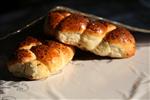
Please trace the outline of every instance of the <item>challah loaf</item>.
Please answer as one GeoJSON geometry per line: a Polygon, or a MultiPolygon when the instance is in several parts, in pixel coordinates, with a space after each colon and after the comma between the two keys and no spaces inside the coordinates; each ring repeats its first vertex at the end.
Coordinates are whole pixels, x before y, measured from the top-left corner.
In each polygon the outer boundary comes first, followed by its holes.
{"type": "Polygon", "coordinates": [[[117,58],[123,58],[132,56],[135,54],[136,46],[134,37],[132,35],[127,29],[119,27],[116,26],[107,22],[102,21],[98,20],[93,20],[85,16],[78,14],[74,14],[69,12],[63,11],[53,11],[49,13],[47,18],[45,22],[44,31],[45,29],[45,34],[53,36],[59,40],[60,42],[71,45],[76,46],[82,49],[87,50],[94,53],[94,54],[102,56],[107,56],[117,58]]]}
{"type": "Polygon", "coordinates": [[[62,69],[63,69],[64,65],[65,65],[70,61],[71,61],[74,55],[74,48],[70,46],[58,42],[52,41],[47,41],[43,43],[38,40],[35,38],[31,37],[27,37],[26,40],[21,43],[17,51],[16,52],[15,56],[8,64],[8,70],[16,76],[20,77],[24,77],[31,80],[35,80],[45,78],[52,74],[56,73],[57,72],[62,69]]]}

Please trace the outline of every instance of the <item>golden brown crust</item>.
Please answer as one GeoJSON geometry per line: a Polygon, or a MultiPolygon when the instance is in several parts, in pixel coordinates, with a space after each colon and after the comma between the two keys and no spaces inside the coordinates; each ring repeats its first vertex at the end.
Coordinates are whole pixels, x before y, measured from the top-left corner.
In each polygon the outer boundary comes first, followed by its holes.
{"type": "Polygon", "coordinates": [[[20,49],[29,49],[33,46],[40,45],[42,43],[40,41],[35,38],[34,38],[30,36],[28,36],[24,41],[20,43],[19,48],[20,49]]]}
{"type": "Polygon", "coordinates": [[[73,54],[74,56],[75,51],[74,47],[69,45],[63,44],[58,42],[52,41],[47,41],[47,43],[46,43],[50,48],[54,48],[55,49],[59,52],[60,52],[64,53],[62,54],[66,56],[64,56],[65,58],[63,59],[69,60],[67,59],[71,60],[70,57],[71,59],[73,54]]]}
{"type": "Polygon", "coordinates": [[[52,68],[51,66],[56,66],[56,67],[62,64],[62,61],[63,59],[67,61],[64,62],[68,61],[67,62],[71,60],[72,58],[73,52],[74,54],[73,48],[64,44],[59,43],[54,41],[47,41],[46,44],[40,45],[32,48],[31,51],[36,55],[37,59],[46,65],[48,65],[49,66],[49,70],[52,72],[53,70],[57,70],[58,69],[54,67],[52,68]],[[69,49],[73,49],[72,50],[70,53],[69,49]],[[64,57],[59,57],[62,56],[64,57]]]}
{"type": "Polygon", "coordinates": [[[15,57],[16,55],[16,60],[21,63],[24,63],[29,61],[32,60],[36,59],[35,55],[30,51],[29,50],[21,49],[22,50],[17,50],[16,53],[15,57]]]}
{"type": "Polygon", "coordinates": [[[70,13],[63,11],[59,12],[61,11],[57,12],[50,12],[48,15],[49,19],[48,23],[49,22],[51,28],[54,29],[55,29],[57,25],[58,25],[60,21],[64,19],[66,17],[70,15],[70,13]]]}
{"type": "Polygon", "coordinates": [[[46,45],[42,45],[40,46],[34,47],[32,50],[35,54],[37,57],[37,59],[46,65],[47,65],[48,68],[51,73],[53,71],[53,67],[55,70],[57,66],[61,65],[62,61],[61,63],[60,52],[56,51],[56,49],[52,48],[50,48],[46,45]]]}
{"type": "Polygon", "coordinates": [[[85,17],[81,15],[75,14],[73,14],[71,15],[61,22],[59,27],[59,31],[64,32],[74,33],[73,32],[77,33],[77,32],[82,34],[82,33],[86,28],[87,25],[89,21],[88,18],[85,17]]]}
{"type": "Polygon", "coordinates": [[[129,57],[135,54],[135,52],[136,46],[134,37],[132,35],[127,29],[123,28],[118,28],[114,30],[107,34],[108,35],[104,38],[104,42],[105,41],[109,42],[109,44],[117,45],[119,47],[124,49],[124,54],[122,54],[126,57],[129,57]]]}
{"type": "Polygon", "coordinates": [[[96,36],[101,36],[106,32],[107,28],[107,26],[106,26],[100,22],[98,21],[90,21],[86,29],[83,34],[88,34],[96,36]]]}
{"type": "Polygon", "coordinates": [[[56,31],[55,33],[57,25],[66,17],[70,15],[70,13],[65,11],[55,11],[57,12],[53,11],[55,12],[50,12],[48,15],[48,20],[47,18],[48,21],[44,24],[48,25],[48,28],[50,28],[50,31],[48,31],[44,30],[48,33],[45,34],[54,34],[55,36],[56,31]]]}
{"type": "Polygon", "coordinates": [[[133,37],[129,31],[124,28],[118,28],[112,31],[105,37],[105,41],[107,41],[113,43],[124,43],[124,44],[129,42],[130,43],[135,43],[134,37],[133,37]]]}
{"type": "MultiPolygon", "coordinates": [[[[60,70],[63,69],[64,65],[66,65],[72,59],[74,55],[74,51],[73,47],[57,42],[53,41],[48,41],[44,43],[39,44],[41,45],[32,45],[30,49],[29,48],[25,48],[19,49],[20,47],[18,49],[16,53],[15,58],[10,61],[8,65],[8,67],[9,71],[13,73],[15,75],[19,77],[24,77],[32,80],[41,79],[49,76],[50,74],[55,73],[60,70]]],[[[30,45],[34,43],[39,43],[40,42],[36,39],[31,37],[29,38],[28,38],[24,41],[21,44],[22,47],[30,45]]]]}
{"type": "MultiPolygon", "coordinates": [[[[31,51],[36,55],[37,59],[41,61],[42,62],[47,65],[50,60],[51,60],[51,55],[52,57],[51,52],[51,51],[47,45],[38,45],[40,46],[33,47],[32,46],[31,51]]],[[[54,55],[56,54],[53,54],[53,57],[56,57],[54,55]]]]}
{"type": "Polygon", "coordinates": [[[116,27],[116,26],[107,22],[103,21],[101,21],[102,24],[106,27],[107,27],[106,33],[107,33],[117,28],[116,27]]]}

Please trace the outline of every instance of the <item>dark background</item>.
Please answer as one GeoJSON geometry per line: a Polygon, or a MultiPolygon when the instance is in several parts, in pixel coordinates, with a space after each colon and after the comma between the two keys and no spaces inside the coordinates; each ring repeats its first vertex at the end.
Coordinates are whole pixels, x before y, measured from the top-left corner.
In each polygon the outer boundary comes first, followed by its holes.
{"type": "Polygon", "coordinates": [[[93,14],[110,19],[122,22],[126,24],[133,25],[139,27],[150,29],[150,0],[1,0],[0,5],[1,9],[0,10],[0,36],[14,31],[29,23],[39,17],[47,14],[48,10],[56,6],[61,5],[69,7],[89,13],[93,14]]]}

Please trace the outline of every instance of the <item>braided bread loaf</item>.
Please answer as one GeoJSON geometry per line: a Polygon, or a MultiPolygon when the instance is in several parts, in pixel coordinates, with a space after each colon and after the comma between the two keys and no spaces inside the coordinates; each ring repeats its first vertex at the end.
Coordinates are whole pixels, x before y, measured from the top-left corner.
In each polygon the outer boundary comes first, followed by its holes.
{"type": "Polygon", "coordinates": [[[14,74],[15,76],[29,78],[27,79],[34,80],[41,79],[47,77],[51,74],[53,74],[57,72],[63,68],[69,61],[71,61],[74,55],[74,51],[73,47],[57,42],[53,41],[47,41],[44,43],[43,43],[36,39],[31,37],[27,37],[26,40],[21,43],[16,53],[15,58],[8,63],[8,70],[14,74]]]}
{"type": "Polygon", "coordinates": [[[127,30],[123,28],[119,27],[116,26],[107,22],[97,20],[93,20],[87,17],[83,16],[79,14],[74,14],[69,12],[63,11],[53,11],[49,13],[47,18],[45,22],[44,30],[47,35],[49,35],[53,36],[59,40],[60,42],[71,45],[76,46],[84,50],[87,50],[97,55],[104,56],[106,56],[118,58],[122,58],[129,57],[135,54],[135,48],[136,48],[135,44],[135,40],[131,33],[127,30]]]}

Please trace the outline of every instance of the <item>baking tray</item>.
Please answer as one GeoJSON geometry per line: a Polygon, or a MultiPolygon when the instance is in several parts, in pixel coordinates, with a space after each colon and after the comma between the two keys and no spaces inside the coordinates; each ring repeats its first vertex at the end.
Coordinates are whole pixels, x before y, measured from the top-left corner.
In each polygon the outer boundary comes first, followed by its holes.
{"type": "Polygon", "coordinates": [[[16,78],[11,75],[7,70],[6,63],[13,53],[20,41],[24,40],[27,36],[31,36],[42,39],[53,39],[42,34],[43,30],[44,21],[47,14],[26,25],[26,26],[20,29],[1,37],[0,38],[0,47],[1,45],[0,54],[0,99],[9,99],[13,100],[24,99],[42,100],[55,99],[63,99],[67,100],[74,99],[95,99],[102,100],[107,99],[112,100],[121,99],[126,100],[133,99],[137,99],[141,100],[141,98],[147,100],[149,91],[148,92],[149,78],[149,69],[150,43],[149,34],[144,34],[138,32],[143,32],[148,33],[150,30],[141,29],[126,25],[103,18],[94,15],[88,14],[65,7],[57,6],[49,11],[60,10],[64,10],[68,11],[72,13],[79,13],[92,19],[97,20],[103,20],[115,24],[119,26],[123,26],[127,28],[131,31],[133,31],[133,35],[135,36],[137,43],[137,50],[136,55],[130,58],[124,59],[113,59],[102,57],[96,56],[91,53],[77,50],[75,57],[72,62],[68,64],[62,72],[51,77],[45,80],[33,81],[28,81],[16,78]]]}

